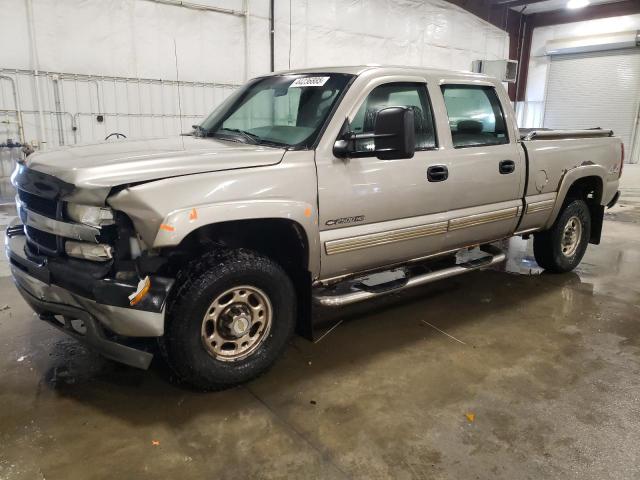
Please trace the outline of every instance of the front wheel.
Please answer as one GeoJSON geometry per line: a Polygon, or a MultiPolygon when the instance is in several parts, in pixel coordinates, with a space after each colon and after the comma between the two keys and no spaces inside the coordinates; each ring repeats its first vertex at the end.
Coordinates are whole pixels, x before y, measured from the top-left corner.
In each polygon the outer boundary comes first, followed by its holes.
{"type": "Polygon", "coordinates": [[[591,218],[589,209],[585,201],[581,199],[576,199],[567,204],[560,213],[550,229],[534,234],[534,256],[539,266],[551,272],[562,273],[573,270],[582,260],[589,242],[591,226],[591,218]]]}
{"type": "Polygon", "coordinates": [[[241,249],[206,255],[191,263],[178,281],[176,293],[168,307],[167,327],[163,343],[163,350],[170,366],[182,381],[201,390],[219,390],[247,381],[266,371],[284,349],[294,330],[296,306],[294,289],[290,279],[280,266],[268,258],[253,252],[241,249]]]}

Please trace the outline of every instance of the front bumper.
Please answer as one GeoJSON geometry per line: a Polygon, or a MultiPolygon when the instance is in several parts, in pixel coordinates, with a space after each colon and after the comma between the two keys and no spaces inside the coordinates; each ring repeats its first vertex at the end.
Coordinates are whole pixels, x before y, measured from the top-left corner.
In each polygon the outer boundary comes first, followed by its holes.
{"type": "MultiPolygon", "coordinates": [[[[153,303],[159,307],[152,311],[102,303],[86,296],[80,295],[53,283],[47,263],[40,264],[29,258],[25,252],[26,237],[20,233],[19,221],[15,220],[9,227],[5,238],[7,255],[9,259],[12,275],[19,292],[41,319],[62,330],[95,349],[108,358],[139,368],[148,368],[153,355],[126,345],[115,340],[116,335],[131,337],[158,337],[164,334],[164,301],[171,285],[164,284],[161,294],[156,292],[153,303]],[[83,323],[82,328],[77,328],[69,319],[78,319],[83,323]],[[65,318],[64,323],[58,322],[58,317],[65,318]]],[[[111,295],[118,286],[109,285],[111,295]]],[[[126,291],[121,294],[126,298],[126,291]]]]}

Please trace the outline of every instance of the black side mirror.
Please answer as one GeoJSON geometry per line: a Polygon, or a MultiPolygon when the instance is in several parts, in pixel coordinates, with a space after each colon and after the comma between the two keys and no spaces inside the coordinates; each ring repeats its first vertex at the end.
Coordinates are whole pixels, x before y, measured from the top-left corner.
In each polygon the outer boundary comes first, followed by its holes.
{"type": "Polygon", "coordinates": [[[378,158],[384,160],[413,158],[415,151],[415,145],[414,110],[404,107],[388,107],[378,111],[374,126],[374,131],[375,153],[378,158]]]}
{"type": "Polygon", "coordinates": [[[384,160],[413,158],[415,150],[414,110],[404,107],[388,107],[378,111],[375,116],[374,133],[353,133],[347,120],[343,125],[340,134],[334,144],[333,153],[337,158],[375,157],[384,160]],[[358,140],[373,140],[373,148],[365,150],[357,150],[358,140]]]}

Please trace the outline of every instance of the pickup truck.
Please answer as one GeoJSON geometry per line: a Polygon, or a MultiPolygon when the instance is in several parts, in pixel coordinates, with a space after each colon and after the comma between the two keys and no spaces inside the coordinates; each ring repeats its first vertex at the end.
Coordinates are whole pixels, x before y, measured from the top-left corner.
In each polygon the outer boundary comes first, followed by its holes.
{"type": "Polygon", "coordinates": [[[313,335],[313,305],[336,308],[502,262],[506,255],[494,245],[503,238],[532,235],[536,262],[550,272],[568,272],[579,264],[589,243],[599,244],[605,207],[616,203],[624,158],[623,144],[610,130],[519,130],[508,98],[500,81],[482,75],[411,67],[356,66],[288,71],[255,78],[239,89],[189,133],[172,138],[117,141],[31,154],[12,174],[19,216],[6,231],[7,252],[17,289],[41,319],[80,339],[108,358],[146,369],[158,350],[182,381],[196,388],[214,390],[244,382],[264,372],[273,363],[296,331],[305,336],[313,335]],[[140,348],[140,337],[159,339],[160,349],[140,348]]]}

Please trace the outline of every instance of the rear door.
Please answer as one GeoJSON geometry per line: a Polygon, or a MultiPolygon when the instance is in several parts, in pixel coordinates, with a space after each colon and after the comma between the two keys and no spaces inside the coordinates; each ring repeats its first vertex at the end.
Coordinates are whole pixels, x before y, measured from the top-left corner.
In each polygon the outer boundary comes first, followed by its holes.
{"type": "Polygon", "coordinates": [[[494,85],[475,82],[467,84],[456,82],[444,82],[441,86],[438,98],[442,103],[450,125],[446,134],[447,150],[451,153],[448,164],[449,177],[446,183],[450,191],[448,210],[449,225],[444,245],[445,249],[459,248],[498,239],[512,234],[516,227],[522,207],[522,191],[526,172],[524,159],[510,109],[504,109],[501,102],[508,101],[503,89],[497,90],[494,85]]]}

